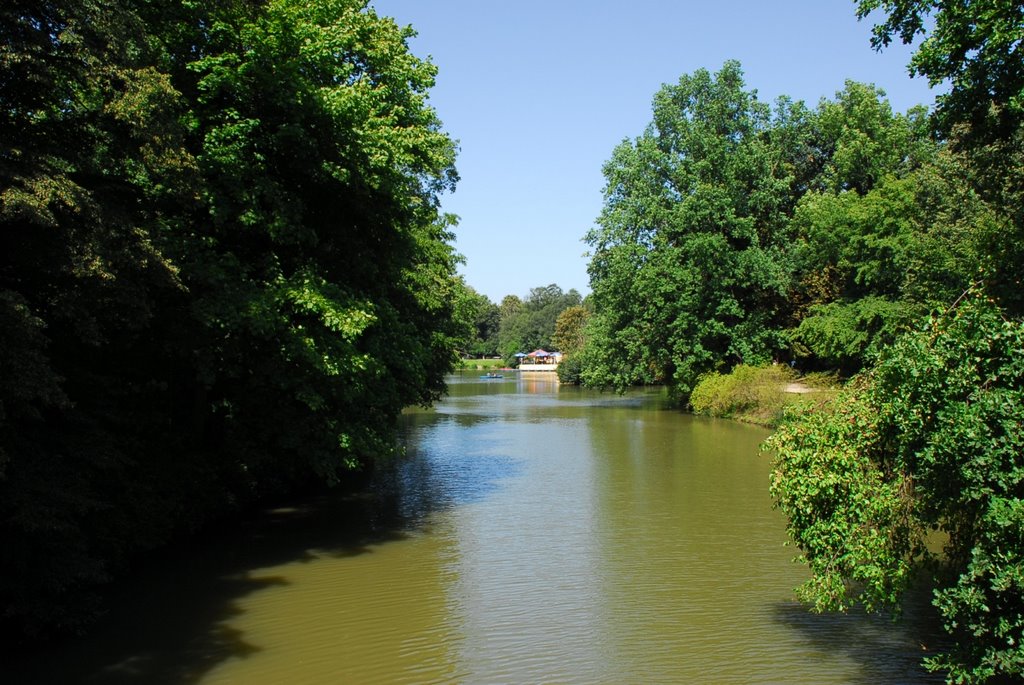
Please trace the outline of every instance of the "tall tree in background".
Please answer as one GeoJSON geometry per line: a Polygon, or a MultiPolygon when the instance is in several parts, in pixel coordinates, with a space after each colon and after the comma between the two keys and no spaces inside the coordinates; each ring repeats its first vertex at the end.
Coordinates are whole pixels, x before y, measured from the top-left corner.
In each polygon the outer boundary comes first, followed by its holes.
{"type": "Polygon", "coordinates": [[[568,308],[579,305],[582,301],[580,294],[572,289],[565,293],[556,283],[546,286],[532,288],[526,298],[522,300],[515,296],[506,296],[502,302],[499,337],[500,352],[508,364],[516,363],[515,354],[539,348],[552,348],[556,322],[560,314],[568,308]]]}
{"type": "Polygon", "coordinates": [[[499,332],[498,339],[499,353],[507,362],[515,360],[514,356],[516,352],[521,352],[523,345],[516,331],[523,308],[523,303],[520,297],[513,295],[505,295],[499,307],[499,332]]]}
{"type": "Polygon", "coordinates": [[[552,337],[553,346],[558,350],[568,354],[578,354],[584,349],[586,335],[586,328],[590,315],[589,309],[582,305],[574,305],[563,310],[556,319],[554,333],[552,337]]]}
{"type": "Polygon", "coordinates": [[[866,194],[808,194],[800,204],[794,219],[796,280],[795,300],[806,306],[798,312],[799,320],[792,337],[797,355],[848,375],[865,367],[882,349],[932,311],[944,309],[975,279],[983,263],[983,245],[1002,225],[988,206],[981,202],[957,172],[960,166],[945,150],[934,162],[903,178],[890,177],[866,194]]]}
{"type": "Polygon", "coordinates": [[[591,313],[588,307],[584,305],[576,305],[563,310],[556,320],[554,333],[552,340],[554,347],[564,354],[557,370],[559,381],[577,384],[582,383],[583,354],[586,346],[587,328],[591,313]]]}
{"type": "Polygon", "coordinates": [[[481,357],[496,355],[498,350],[498,338],[501,316],[499,306],[490,301],[487,296],[477,292],[472,287],[466,286],[465,317],[468,327],[468,338],[462,350],[468,354],[481,357]]]}
{"type": "Polygon", "coordinates": [[[593,251],[589,268],[594,301],[593,352],[584,374],[587,383],[620,387],[635,383],[666,382],[686,396],[700,374],[734,364],[766,362],[783,344],[781,317],[789,279],[783,245],[794,173],[771,136],[772,114],[745,86],[739,63],[728,61],[716,75],[702,69],[662,88],[654,97],[652,122],[640,138],[620,144],[605,167],[605,204],[596,226],[585,238],[593,251]]]}

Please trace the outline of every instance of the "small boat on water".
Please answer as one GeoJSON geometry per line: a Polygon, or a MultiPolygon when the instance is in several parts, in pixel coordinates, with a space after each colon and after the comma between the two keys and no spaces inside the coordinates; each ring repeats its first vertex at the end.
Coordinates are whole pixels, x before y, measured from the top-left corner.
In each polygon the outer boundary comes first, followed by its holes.
{"type": "Polygon", "coordinates": [[[504,375],[500,374],[488,373],[489,374],[481,375],[480,378],[483,379],[502,379],[504,375]]]}

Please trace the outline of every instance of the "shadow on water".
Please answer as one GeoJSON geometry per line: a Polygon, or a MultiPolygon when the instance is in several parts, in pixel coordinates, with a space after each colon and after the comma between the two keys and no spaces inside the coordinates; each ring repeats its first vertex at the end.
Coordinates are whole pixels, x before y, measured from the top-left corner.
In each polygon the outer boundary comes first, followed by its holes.
{"type": "Polygon", "coordinates": [[[413,454],[381,465],[367,488],[353,492],[324,494],[256,513],[151,559],[133,580],[124,582],[112,594],[108,612],[89,635],[22,654],[4,656],[3,682],[23,685],[61,683],[184,685],[199,682],[208,672],[227,660],[244,658],[263,650],[230,624],[241,613],[240,602],[255,593],[289,584],[274,568],[285,564],[310,563],[325,557],[343,558],[373,553],[377,546],[405,539],[429,526],[428,518],[436,512],[483,498],[500,486],[500,480],[515,474],[515,464],[497,455],[452,454],[430,462],[413,454]]]}
{"type": "MultiPolygon", "coordinates": [[[[606,427],[596,435],[606,447],[619,430],[623,458],[605,460],[640,472],[631,483],[639,494],[645,477],[661,486],[672,482],[664,472],[627,457],[654,443],[630,442],[636,435],[654,441],[656,421],[677,447],[683,439],[672,414],[657,412],[664,404],[658,393],[635,393],[625,398],[570,389],[557,391],[557,399],[541,392],[529,402],[514,396],[517,384],[509,380],[507,388],[496,382],[484,388],[454,387],[451,399],[438,411],[411,411],[403,418],[408,455],[383,464],[365,490],[312,497],[261,512],[155,558],[137,578],[119,588],[108,615],[90,636],[4,661],[0,668],[3,683],[88,683],[102,685],[193,685],[227,662],[244,659],[275,647],[236,627],[250,597],[288,587],[290,576],[280,567],[331,558],[366,558],[387,545],[418,536],[432,527],[435,514],[486,500],[528,469],[515,455],[522,446],[521,424],[543,415],[547,421],[576,420],[585,412],[600,414],[595,424],[606,427]],[[625,408],[630,412],[618,418],[608,410],[625,408]],[[476,398],[460,404],[460,396],[476,398]],[[636,415],[645,414],[642,427],[636,415]]],[[[929,621],[913,609],[896,631],[887,619],[850,615],[815,615],[794,602],[775,605],[770,619],[794,634],[815,653],[842,652],[858,665],[853,682],[942,682],[920,668],[920,659],[936,647],[920,637],[929,621]]],[[[627,513],[648,500],[627,494],[615,500],[627,513]]],[[[621,493],[620,471],[611,471],[610,492],[621,493]]],[[[667,465],[686,463],[678,450],[667,452],[667,465]]],[[[706,433],[705,442],[720,441],[720,433],[706,433]]],[[[622,562],[633,569],[632,555],[622,562]]],[[[807,660],[805,650],[796,659],[807,660]]]]}
{"type": "Polygon", "coordinates": [[[903,602],[903,614],[896,620],[890,615],[869,615],[858,609],[845,613],[814,613],[808,606],[796,601],[777,604],[774,609],[775,620],[793,630],[812,648],[826,654],[840,651],[858,666],[859,672],[852,682],[867,685],[883,682],[911,683],[945,683],[943,675],[927,672],[922,660],[948,648],[948,638],[942,630],[936,610],[930,604],[930,591],[922,588],[908,593],[903,602]]]}

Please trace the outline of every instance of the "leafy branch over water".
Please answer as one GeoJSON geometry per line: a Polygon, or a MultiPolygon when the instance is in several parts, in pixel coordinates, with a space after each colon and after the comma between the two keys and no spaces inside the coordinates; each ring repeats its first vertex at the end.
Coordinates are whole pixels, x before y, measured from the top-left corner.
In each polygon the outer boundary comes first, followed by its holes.
{"type": "Polygon", "coordinates": [[[1024,665],[1020,644],[1024,629],[1021,598],[1024,560],[1021,532],[1024,528],[1024,471],[1020,463],[1024,445],[1024,324],[1004,319],[998,306],[976,291],[948,313],[934,318],[923,331],[905,336],[884,352],[875,368],[854,380],[828,407],[811,412],[794,412],[765,446],[778,454],[770,488],[813,575],[801,593],[820,610],[844,609],[861,602],[869,609],[895,606],[924,561],[941,561],[936,601],[948,630],[959,639],[954,653],[930,660],[931,666],[948,670],[953,680],[980,681],[994,674],[1020,673],[1024,665]],[[934,530],[947,534],[949,542],[938,560],[928,551],[925,540],[934,530]]]}
{"type": "Polygon", "coordinates": [[[332,483],[391,448],[394,420],[404,406],[439,398],[462,328],[453,315],[459,284],[449,218],[439,214],[439,194],[455,184],[454,145],[426,100],[436,69],[408,53],[410,31],[376,15],[360,0],[223,2],[87,0],[9,1],[0,10],[0,429],[0,629],[37,634],[78,629],[96,613],[92,587],[123,571],[134,556],[253,501],[311,483],[332,483]]]}

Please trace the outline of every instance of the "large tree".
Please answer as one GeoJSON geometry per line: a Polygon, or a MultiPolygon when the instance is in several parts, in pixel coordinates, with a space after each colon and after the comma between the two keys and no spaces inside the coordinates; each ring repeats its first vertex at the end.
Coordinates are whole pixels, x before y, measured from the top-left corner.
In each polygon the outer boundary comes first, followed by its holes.
{"type": "MultiPolygon", "coordinates": [[[[766,362],[783,343],[779,315],[784,308],[788,279],[783,243],[795,171],[772,136],[772,112],[745,87],[739,63],[729,62],[716,74],[701,70],[661,89],[653,99],[653,121],[639,138],[620,144],[604,167],[606,182],[604,209],[586,239],[592,251],[589,268],[595,310],[588,367],[583,374],[588,383],[621,387],[638,382],[666,382],[687,395],[700,374],[740,362],[766,362]]],[[[780,119],[791,113],[791,103],[782,102],[780,119]]]]}
{"type": "Polygon", "coordinates": [[[193,295],[191,308],[201,326],[196,369],[202,400],[216,406],[224,440],[244,453],[256,445],[269,446],[301,472],[311,467],[329,480],[362,457],[389,449],[389,428],[402,406],[439,397],[457,331],[448,328],[457,285],[452,277],[455,263],[445,222],[438,216],[438,193],[453,183],[453,146],[426,100],[436,69],[408,54],[405,41],[411,33],[364,9],[364,1],[326,0],[312,3],[276,1],[255,12],[245,3],[218,5],[207,11],[185,3],[174,12],[157,16],[172,77],[191,102],[195,123],[190,134],[203,175],[202,217],[189,217],[202,239],[181,243],[182,277],[193,295]],[[267,406],[274,407],[287,432],[264,420],[267,406]],[[233,335],[219,332],[226,323],[233,335]]]}
{"type": "Polygon", "coordinates": [[[458,287],[448,219],[439,214],[438,194],[455,182],[454,147],[426,99],[436,68],[408,54],[410,33],[353,0],[198,3],[165,0],[149,3],[14,0],[0,8],[0,429],[0,598],[5,626],[67,629],[88,615],[86,588],[119,570],[135,550],[154,546],[224,510],[301,482],[335,482],[346,470],[391,449],[393,422],[403,406],[438,398],[461,330],[452,317],[458,287]]]}

